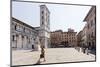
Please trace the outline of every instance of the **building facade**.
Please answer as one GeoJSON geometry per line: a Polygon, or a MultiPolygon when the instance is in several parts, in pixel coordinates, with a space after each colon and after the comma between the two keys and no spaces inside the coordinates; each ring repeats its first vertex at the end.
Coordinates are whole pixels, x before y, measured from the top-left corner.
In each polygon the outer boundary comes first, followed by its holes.
{"type": "Polygon", "coordinates": [[[11,28],[11,39],[12,49],[30,49],[39,50],[40,45],[39,38],[37,30],[33,27],[17,19],[12,17],[11,28]]]}
{"type": "Polygon", "coordinates": [[[58,47],[62,46],[67,47],[73,47],[77,45],[77,38],[76,33],[78,33],[73,31],[75,30],[70,30],[72,31],[68,30],[68,32],[64,32],[60,30],[57,31],[51,32],[51,43],[52,47],[58,47]]]}
{"type": "Polygon", "coordinates": [[[82,32],[81,36],[82,34],[81,45],[82,46],[87,46],[88,45],[87,42],[87,35],[88,37],[87,32],[87,25],[86,23],[82,31],[82,32]]]}
{"type": "Polygon", "coordinates": [[[47,5],[40,5],[40,26],[38,27],[33,27],[17,19],[12,17],[11,28],[11,40],[12,48],[15,49],[33,49],[34,47],[34,50],[40,50],[40,47],[43,46],[46,48],[50,47],[50,18],[49,20],[50,16],[50,13],[47,7],[45,6],[47,5]]]}
{"type": "Polygon", "coordinates": [[[86,23],[87,21],[87,45],[89,45],[89,47],[93,48],[91,49],[96,49],[96,7],[94,6],[92,6],[90,10],[84,20],[86,23]]]}
{"type": "Polygon", "coordinates": [[[40,32],[40,36],[41,44],[46,48],[50,47],[50,13],[47,7],[45,6],[47,5],[40,5],[40,28],[41,28],[40,32]]]}
{"type": "Polygon", "coordinates": [[[81,30],[77,35],[77,46],[80,47],[82,46],[82,35],[83,31],[81,30]]]}
{"type": "Polygon", "coordinates": [[[51,42],[51,47],[58,47],[61,43],[62,42],[61,39],[62,30],[56,30],[58,31],[51,32],[50,36],[51,40],[50,38],[51,42]]]}

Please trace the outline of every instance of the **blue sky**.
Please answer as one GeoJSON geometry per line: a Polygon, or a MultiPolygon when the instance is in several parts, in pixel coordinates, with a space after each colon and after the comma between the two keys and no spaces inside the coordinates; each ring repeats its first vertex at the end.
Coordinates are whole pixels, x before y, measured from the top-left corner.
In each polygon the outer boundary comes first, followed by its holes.
{"type": "MultiPolygon", "coordinates": [[[[50,12],[50,30],[52,31],[62,29],[60,30],[67,31],[68,28],[72,28],[73,29],[77,32],[79,32],[84,27],[85,23],[84,21],[83,23],[83,20],[87,14],[91,7],[89,6],[81,6],[71,5],[55,4],[45,4],[48,8],[50,12]]],[[[40,10],[39,6],[44,3],[37,3],[21,2],[12,2],[12,16],[30,25],[34,27],[36,27],[40,25],[40,13],[39,9],[40,10]]]]}

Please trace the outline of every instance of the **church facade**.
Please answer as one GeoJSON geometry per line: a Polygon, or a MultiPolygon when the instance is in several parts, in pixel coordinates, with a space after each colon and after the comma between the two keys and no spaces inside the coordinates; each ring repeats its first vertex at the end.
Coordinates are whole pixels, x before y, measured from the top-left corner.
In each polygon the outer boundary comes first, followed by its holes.
{"type": "Polygon", "coordinates": [[[17,19],[13,17],[12,16],[11,29],[11,43],[12,49],[29,49],[40,50],[40,47],[43,46],[46,48],[51,47],[49,46],[50,44],[50,28],[49,15],[50,13],[47,7],[45,6],[47,5],[40,5],[40,27],[33,27],[17,19]]]}

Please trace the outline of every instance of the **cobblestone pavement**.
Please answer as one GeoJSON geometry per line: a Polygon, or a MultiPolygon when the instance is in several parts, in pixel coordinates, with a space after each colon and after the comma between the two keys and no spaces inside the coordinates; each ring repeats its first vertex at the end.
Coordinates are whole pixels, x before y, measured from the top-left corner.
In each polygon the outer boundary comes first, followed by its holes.
{"type": "MultiPolygon", "coordinates": [[[[78,52],[76,49],[72,48],[47,48],[49,49],[45,49],[45,55],[46,53],[45,57],[46,55],[46,61],[45,62],[41,62],[41,64],[52,63],[68,62],[73,62],[78,61],[76,62],[81,61],[94,61],[95,59],[95,55],[91,54],[87,55],[82,53],[83,52],[78,52]]],[[[39,59],[40,51],[33,51],[33,52],[30,50],[13,50],[12,53],[12,65],[23,65],[36,64],[37,63],[39,59]]]]}

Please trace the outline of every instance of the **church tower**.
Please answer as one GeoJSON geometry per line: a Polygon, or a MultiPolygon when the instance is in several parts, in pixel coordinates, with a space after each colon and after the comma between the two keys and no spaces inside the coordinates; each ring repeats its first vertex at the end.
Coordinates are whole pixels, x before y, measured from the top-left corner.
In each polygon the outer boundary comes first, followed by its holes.
{"type": "Polygon", "coordinates": [[[50,47],[50,13],[47,7],[45,6],[47,5],[40,5],[40,26],[41,30],[40,34],[41,40],[41,44],[46,48],[50,47]]]}

